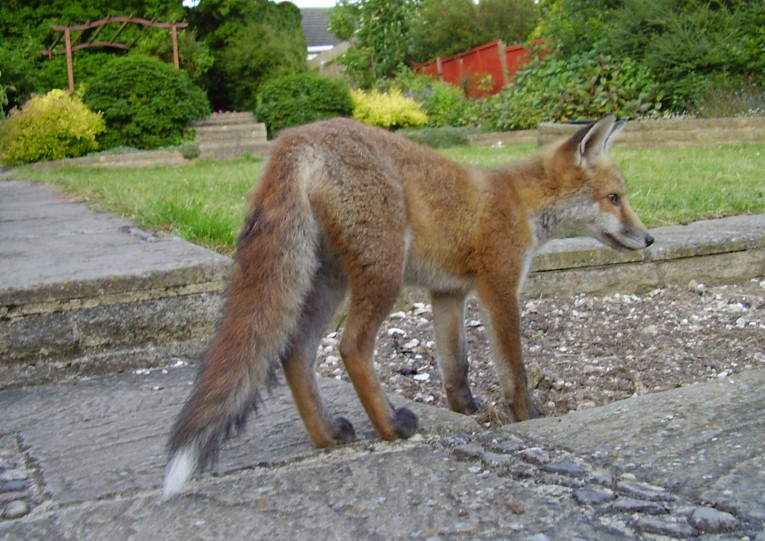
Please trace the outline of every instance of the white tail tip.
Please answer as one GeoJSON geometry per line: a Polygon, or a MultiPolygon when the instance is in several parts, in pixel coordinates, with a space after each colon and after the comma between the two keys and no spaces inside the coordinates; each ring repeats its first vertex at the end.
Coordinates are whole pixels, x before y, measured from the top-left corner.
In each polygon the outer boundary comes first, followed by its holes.
{"type": "Polygon", "coordinates": [[[197,460],[197,451],[192,447],[184,447],[174,453],[167,465],[166,470],[163,497],[163,501],[171,498],[180,492],[196,468],[197,460]]]}

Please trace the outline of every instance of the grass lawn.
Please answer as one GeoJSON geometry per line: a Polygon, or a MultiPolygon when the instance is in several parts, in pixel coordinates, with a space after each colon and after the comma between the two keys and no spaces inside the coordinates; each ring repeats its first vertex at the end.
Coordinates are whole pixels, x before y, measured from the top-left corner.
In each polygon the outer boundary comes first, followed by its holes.
{"type": "MultiPolygon", "coordinates": [[[[200,162],[180,167],[117,169],[86,167],[37,168],[21,167],[13,170],[12,177],[49,183],[59,186],[70,196],[87,201],[95,208],[111,211],[134,220],[144,228],[164,230],[224,253],[232,253],[245,210],[247,194],[258,179],[262,166],[260,160],[242,159],[231,162],[200,162]]],[[[642,149],[615,148],[611,153],[629,182],[631,204],[648,226],[688,222],[700,219],[747,213],[765,212],[765,144],[743,144],[684,148],[642,149]]],[[[536,145],[513,145],[502,148],[457,147],[442,152],[458,161],[492,168],[522,158],[537,150],[536,145]]]]}

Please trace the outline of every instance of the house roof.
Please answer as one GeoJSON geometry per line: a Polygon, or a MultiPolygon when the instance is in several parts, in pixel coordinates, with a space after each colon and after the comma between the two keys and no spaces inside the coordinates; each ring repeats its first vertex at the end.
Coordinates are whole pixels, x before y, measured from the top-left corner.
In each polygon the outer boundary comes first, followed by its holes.
{"type": "Polygon", "coordinates": [[[328,30],[329,19],[329,9],[325,8],[305,8],[300,10],[302,17],[302,25],[306,40],[306,44],[309,49],[318,47],[329,48],[342,42],[328,30]]]}

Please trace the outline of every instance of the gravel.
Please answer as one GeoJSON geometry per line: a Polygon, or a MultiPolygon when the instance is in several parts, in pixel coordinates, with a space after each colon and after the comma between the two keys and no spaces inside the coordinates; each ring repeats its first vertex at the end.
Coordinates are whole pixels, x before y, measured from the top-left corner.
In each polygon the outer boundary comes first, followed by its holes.
{"type": "MultiPolygon", "coordinates": [[[[601,297],[586,295],[522,301],[523,351],[533,398],[542,416],[560,416],[574,410],[591,408],[633,396],[665,390],[694,383],[730,377],[743,370],[765,368],[765,279],[759,278],[740,285],[708,286],[691,281],[688,285],[658,289],[642,295],[618,294],[601,297]]],[[[399,393],[414,401],[447,407],[436,360],[431,307],[424,303],[416,303],[408,309],[392,313],[381,326],[376,347],[375,365],[386,391],[399,393]]],[[[474,417],[490,429],[508,422],[510,415],[504,403],[493,366],[488,333],[476,299],[468,301],[465,323],[470,361],[470,382],[475,395],[484,404],[474,417]]],[[[321,376],[348,379],[338,351],[340,335],[334,332],[323,340],[317,365],[321,376]]]]}

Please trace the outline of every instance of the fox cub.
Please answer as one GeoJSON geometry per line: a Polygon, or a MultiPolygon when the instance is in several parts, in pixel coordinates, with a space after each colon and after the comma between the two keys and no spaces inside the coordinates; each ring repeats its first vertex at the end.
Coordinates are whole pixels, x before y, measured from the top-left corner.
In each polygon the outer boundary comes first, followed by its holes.
{"type": "Polygon", "coordinates": [[[496,367],[504,395],[517,422],[538,415],[529,397],[521,352],[519,295],[535,250],[548,239],[572,232],[582,232],[619,251],[636,250],[651,246],[653,239],[628,203],[624,178],[608,156],[609,145],[624,126],[610,115],[519,163],[491,170],[460,164],[400,136],[346,119],[328,120],[284,131],[275,143],[259,186],[255,189],[241,233],[220,324],[205,355],[194,389],[177,418],[169,444],[170,458],[165,477],[165,498],[178,493],[192,473],[214,460],[221,441],[244,426],[247,415],[258,403],[259,393],[273,383],[276,367],[280,363],[310,438],[317,446],[326,447],[355,440],[354,428],[346,418],[331,416],[320,394],[315,373],[316,349],[335,310],[350,290],[349,312],[340,344],[341,357],[357,393],[377,433],[384,439],[407,438],[416,432],[418,419],[410,410],[391,406],[372,367],[377,329],[392,308],[403,285],[412,283],[430,289],[440,370],[451,410],[472,413],[479,407],[470,390],[463,319],[466,295],[475,289],[491,323],[496,367]]]}

